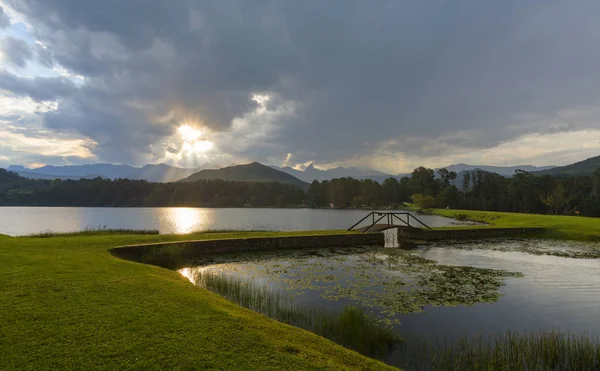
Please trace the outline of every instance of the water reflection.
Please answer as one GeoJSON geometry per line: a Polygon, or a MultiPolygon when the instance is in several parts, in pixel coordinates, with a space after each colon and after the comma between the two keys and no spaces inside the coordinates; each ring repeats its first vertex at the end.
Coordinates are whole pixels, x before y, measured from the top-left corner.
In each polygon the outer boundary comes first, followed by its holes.
{"type": "MultiPolygon", "coordinates": [[[[222,209],[200,208],[84,208],[62,207],[0,207],[0,234],[25,235],[44,231],[63,232],[79,231],[88,228],[98,228],[157,229],[161,234],[185,233],[210,229],[263,230],[289,231],[294,230],[335,230],[346,229],[365,216],[369,212],[364,210],[298,209],[268,209],[232,208],[222,209]]],[[[432,227],[453,225],[457,221],[437,216],[419,214],[419,218],[432,227]]]]}
{"type": "Polygon", "coordinates": [[[173,232],[177,234],[184,234],[189,233],[203,229],[202,225],[207,223],[208,212],[202,212],[202,209],[188,208],[168,208],[166,218],[171,221],[173,232]]]}
{"type": "Polygon", "coordinates": [[[205,269],[203,268],[198,267],[194,268],[185,268],[178,270],[179,273],[185,277],[193,284],[199,284],[196,282],[196,278],[200,270],[205,269]]]}

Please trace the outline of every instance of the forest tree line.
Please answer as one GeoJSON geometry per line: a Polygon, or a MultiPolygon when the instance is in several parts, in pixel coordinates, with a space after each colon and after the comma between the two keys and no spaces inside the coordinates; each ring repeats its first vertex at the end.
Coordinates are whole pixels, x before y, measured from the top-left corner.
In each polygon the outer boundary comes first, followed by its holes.
{"type": "Polygon", "coordinates": [[[591,175],[568,177],[539,176],[518,170],[514,176],[508,178],[497,174],[478,170],[463,173],[460,180],[454,172],[441,169],[436,171],[420,166],[410,176],[399,179],[389,178],[380,183],[367,179],[340,178],[322,182],[314,181],[306,192],[295,186],[277,183],[206,180],[193,182],[153,183],[147,181],[123,179],[37,180],[24,178],[0,168],[0,205],[27,206],[128,206],[133,207],[152,206],[229,207],[288,207],[295,206],[353,208],[369,207],[374,208],[397,208],[410,201],[423,209],[438,207],[444,208],[566,215],[600,216],[600,168],[591,175]]]}
{"type": "Polygon", "coordinates": [[[113,180],[100,178],[75,180],[38,180],[24,178],[0,168],[0,206],[71,206],[94,207],[110,206],[119,207],[149,207],[172,206],[209,207],[281,207],[301,205],[305,197],[305,192],[296,186],[278,183],[260,182],[245,182],[214,180],[201,180],[193,182],[154,183],[143,180],[117,179],[113,180]]]}
{"type": "Polygon", "coordinates": [[[389,178],[380,184],[371,180],[358,180],[350,178],[343,178],[320,182],[314,180],[307,192],[307,203],[313,207],[320,207],[332,204],[337,207],[389,207],[394,208],[406,202],[412,202],[422,209],[441,208],[565,215],[600,216],[600,169],[588,176],[554,177],[549,175],[539,176],[519,170],[511,177],[504,177],[498,174],[479,170],[465,172],[457,185],[457,173],[444,169],[434,170],[423,167],[413,170],[412,176],[399,179],[389,178]]]}

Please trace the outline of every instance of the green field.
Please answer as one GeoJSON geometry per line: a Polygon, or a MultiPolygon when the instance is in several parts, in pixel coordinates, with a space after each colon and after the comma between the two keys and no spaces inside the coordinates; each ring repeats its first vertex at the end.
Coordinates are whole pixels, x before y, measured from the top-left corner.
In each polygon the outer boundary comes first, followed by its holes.
{"type": "Polygon", "coordinates": [[[430,211],[437,215],[461,219],[483,222],[495,227],[539,227],[547,229],[538,237],[557,239],[564,239],[600,242],[600,218],[595,218],[575,216],[563,216],[511,213],[482,211],[460,210],[434,209],[430,211]]]}
{"type": "Polygon", "coordinates": [[[231,303],[216,294],[195,286],[175,271],[119,259],[108,252],[111,247],[127,244],[188,239],[212,239],[246,237],[258,237],[316,233],[237,232],[233,233],[211,233],[180,236],[145,235],[114,235],[65,236],[42,238],[0,236],[0,370],[95,369],[177,369],[181,370],[218,369],[388,369],[386,365],[348,350],[312,333],[280,323],[231,303]]]}
{"type": "MultiPolygon", "coordinates": [[[[195,286],[174,271],[120,259],[110,254],[109,250],[115,246],[153,242],[198,239],[212,239],[324,234],[332,231],[308,232],[219,232],[185,235],[122,234],[106,231],[88,231],[78,234],[53,236],[47,233],[36,237],[11,237],[0,235],[0,370],[87,369],[379,369],[387,369],[386,365],[348,350],[312,333],[280,323],[231,303],[216,294],[195,286]]],[[[439,215],[481,221],[497,227],[547,227],[542,237],[551,238],[600,241],[600,220],[591,218],[454,210],[432,210],[439,215]]]]}

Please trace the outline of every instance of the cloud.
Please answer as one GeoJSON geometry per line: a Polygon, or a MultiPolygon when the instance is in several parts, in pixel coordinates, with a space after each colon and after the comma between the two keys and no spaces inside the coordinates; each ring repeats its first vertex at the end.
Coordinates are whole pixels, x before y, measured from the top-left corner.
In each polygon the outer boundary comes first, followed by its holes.
{"type": "Polygon", "coordinates": [[[24,40],[11,37],[6,37],[0,40],[0,50],[2,54],[2,60],[20,68],[24,68],[29,60],[33,57],[33,53],[28,44],[24,40]]]}
{"type": "Polygon", "coordinates": [[[0,29],[9,27],[10,25],[10,18],[3,8],[1,6],[0,9],[0,29]]]}
{"type": "Polygon", "coordinates": [[[51,80],[28,79],[4,73],[0,76],[0,88],[38,100],[58,100],[57,108],[42,115],[45,128],[56,131],[74,131],[96,143],[92,154],[105,161],[139,163],[171,156],[180,144],[172,140],[182,122],[191,122],[207,131],[215,145],[204,156],[234,161],[240,159],[291,161],[290,165],[313,161],[323,164],[359,162],[388,169],[403,169],[413,159],[425,161],[458,151],[475,154],[531,134],[600,129],[597,113],[570,121],[562,116],[566,111],[591,112],[600,101],[600,51],[597,47],[599,10],[593,1],[582,0],[578,5],[560,1],[511,0],[498,3],[463,1],[449,5],[444,1],[263,1],[227,0],[212,2],[151,0],[76,2],[53,0],[12,0],[7,3],[31,25],[37,41],[36,54],[43,65],[62,68],[68,76],[51,80]],[[255,99],[258,95],[272,97],[264,104],[255,99]],[[83,76],[79,83],[71,76],[83,76]]]}
{"type": "Polygon", "coordinates": [[[0,89],[4,90],[18,96],[29,97],[37,101],[49,101],[57,99],[61,97],[67,97],[73,95],[77,90],[76,86],[70,79],[62,77],[41,77],[27,78],[19,77],[5,70],[0,69],[0,89]]]}
{"type": "Polygon", "coordinates": [[[90,151],[93,147],[94,143],[73,132],[57,132],[46,129],[43,125],[40,114],[44,114],[53,108],[45,104],[36,103],[33,99],[14,96],[0,97],[0,158],[0,167],[5,167],[12,164],[52,164],[56,165],[73,164],[79,164],[98,160],[90,151]]]}

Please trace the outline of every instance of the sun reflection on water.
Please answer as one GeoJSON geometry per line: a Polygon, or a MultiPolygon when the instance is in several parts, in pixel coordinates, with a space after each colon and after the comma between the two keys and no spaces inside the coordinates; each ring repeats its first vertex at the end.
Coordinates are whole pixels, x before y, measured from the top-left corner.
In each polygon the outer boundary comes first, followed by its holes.
{"type": "Polygon", "coordinates": [[[197,270],[194,268],[184,268],[179,270],[178,271],[178,272],[189,280],[190,280],[191,283],[196,284],[196,280],[195,279],[197,270]]]}
{"type": "Polygon", "coordinates": [[[171,223],[174,233],[179,234],[184,234],[201,231],[208,229],[214,218],[214,217],[209,210],[205,210],[192,208],[170,208],[168,211],[168,216],[167,218],[171,223]]]}

